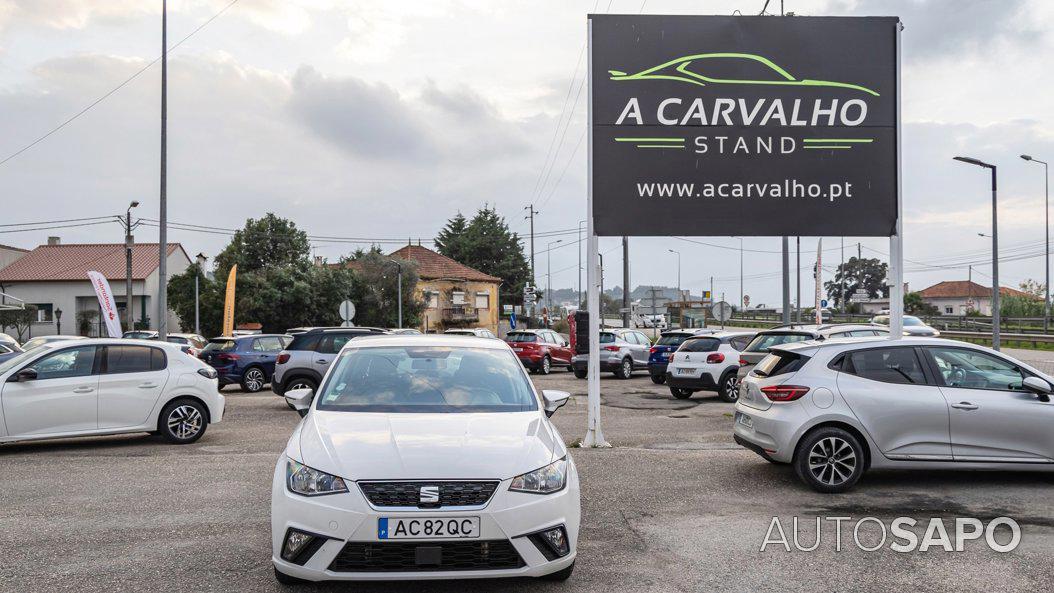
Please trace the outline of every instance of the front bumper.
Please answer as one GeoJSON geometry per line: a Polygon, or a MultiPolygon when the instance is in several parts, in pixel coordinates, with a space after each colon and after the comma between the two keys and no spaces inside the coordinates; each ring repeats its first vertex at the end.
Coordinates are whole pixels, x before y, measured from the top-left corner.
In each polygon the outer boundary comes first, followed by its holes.
{"type": "Polygon", "coordinates": [[[277,570],[290,576],[312,581],[345,580],[418,580],[542,576],[567,568],[576,557],[580,517],[579,483],[577,473],[571,460],[567,486],[561,491],[547,496],[512,492],[508,491],[509,479],[503,480],[488,502],[480,507],[459,507],[447,509],[419,509],[415,507],[375,507],[369,503],[355,482],[348,481],[349,493],[307,498],[288,492],[285,482],[286,458],[283,454],[276,467],[272,487],[272,560],[277,570]],[[407,570],[376,570],[353,572],[340,570],[339,563],[335,564],[346,544],[367,543],[374,546],[406,543],[435,547],[440,542],[509,542],[522,560],[518,567],[486,570],[422,570],[411,567],[407,570]],[[480,517],[479,537],[418,540],[382,540],[378,538],[378,519],[395,517],[428,518],[480,517]],[[300,565],[281,559],[281,550],[286,533],[291,528],[325,537],[325,542],[300,565]],[[566,556],[551,561],[527,535],[560,525],[565,527],[570,550],[566,556]]]}

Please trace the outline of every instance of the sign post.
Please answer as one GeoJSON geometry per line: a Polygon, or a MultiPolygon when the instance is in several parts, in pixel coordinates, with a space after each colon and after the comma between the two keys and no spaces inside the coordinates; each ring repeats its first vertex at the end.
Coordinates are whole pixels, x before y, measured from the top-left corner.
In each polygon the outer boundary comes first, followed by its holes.
{"type": "MultiPolygon", "coordinates": [[[[868,236],[890,238],[890,285],[891,339],[902,336],[903,297],[901,144],[900,23],[898,17],[795,17],[628,15],[590,15],[588,22],[588,202],[589,420],[584,446],[604,445],[600,430],[598,236],[868,236]]],[[[817,255],[817,286],[821,286],[822,263],[817,255]]],[[[818,289],[816,315],[820,319],[820,295],[818,289]]]]}
{"type": "Polygon", "coordinates": [[[351,321],[355,318],[356,310],[354,303],[350,300],[343,300],[339,307],[339,313],[343,322],[341,327],[351,327],[355,324],[351,321]]]}

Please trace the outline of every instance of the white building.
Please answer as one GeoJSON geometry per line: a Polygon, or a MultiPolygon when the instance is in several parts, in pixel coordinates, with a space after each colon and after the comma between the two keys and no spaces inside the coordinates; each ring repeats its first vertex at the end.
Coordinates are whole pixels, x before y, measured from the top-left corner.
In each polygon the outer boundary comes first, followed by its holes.
{"type": "MultiPolygon", "coordinates": [[[[30,328],[31,336],[62,334],[106,335],[98,301],[87,275],[88,271],[97,271],[108,279],[123,323],[126,319],[126,253],[124,243],[62,245],[58,238],[49,238],[49,243],[35,248],[0,270],[0,291],[37,308],[37,319],[30,328]]],[[[132,304],[134,321],[140,325],[146,319],[148,328],[156,329],[156,300],[158,293],[158,243],[144,243],[134,245],[132,261],[132,304]]],[[[170,276],[182,273],[192,263],[179,243],[168,245],[167,271],[170,276]]],[[[179,318],[169,310],[168,328],[179,328],[179,318]]]]}
{"type": "Polygon", "coordinates": [[[28,250],[11,246],[0,244],[0,270],[5,268],[30,251],[28,250]]]}
{"type": "MultiPolygon", "coordinates": [[[[976,311],[982,315],[988,316],[992,315],[992,305],[991,301],[992,289],[970,281],[944,281],[920,291],[923,301],[928,304],[936,307],[940,315],[963,315],[972,310],[976,311]]],[[[1018,290],[1006,287],[1000,287],[1000,296],[1015,296],[1032,298],[1031,295],[1018,290]]]]}

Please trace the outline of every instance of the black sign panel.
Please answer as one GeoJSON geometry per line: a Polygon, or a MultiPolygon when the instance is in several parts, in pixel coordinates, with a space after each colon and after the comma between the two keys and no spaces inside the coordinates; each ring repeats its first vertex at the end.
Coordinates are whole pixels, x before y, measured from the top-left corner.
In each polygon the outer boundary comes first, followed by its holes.
{"type": "Polygon", "coordinates": [[[593,218],[597,236],[732,236],[889,236],[894,234],[897,212],[897,17],[796,17],[591,15],[593,171],[593,218]]]}

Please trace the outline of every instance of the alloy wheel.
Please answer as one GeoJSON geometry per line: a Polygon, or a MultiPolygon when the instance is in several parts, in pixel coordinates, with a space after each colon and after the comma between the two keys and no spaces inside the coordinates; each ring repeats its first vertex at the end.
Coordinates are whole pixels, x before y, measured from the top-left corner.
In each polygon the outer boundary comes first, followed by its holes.
{"type": "Polygon", "coordinates": [[[287,387],[287,391],[299,389],[314,389],[313,385],[310,384],[305,381],[301,380],[297,380],[292,383],[287,387]]]}
{"type": "Polygon", "coordinates": [[[622,371],[623,377],[628,378],[632,375],[632,363],[629,359],[622,361],[622,371]]]}
{"type": "Polygon", "coordinates": [[[246,387],[251,391],[258,391],[263,388],[264,380],[263,372],[259,369],[253,368],[246,372],[245,379],[246,387]]]}
{"type": "Polygon", "coordinates": [[[547,357],[543,357],[542,364],[542,374],[547,375],[551,372],[551,360],[547,357]]]}
{"type": "Polygon", "coordinates": [[[858,462],[856,453],[851,444],[841,438],[832,436],[823,438],[816,442],[810,450],[808,456],[808,468],[813,477],[818,481],[829,486],[838,486],[849,480],[856,471],[858,462]]]}
{"type": "Polygon", "coordinates": [[[726,396],[731,402],[738,399],[739,380],[737,375],[733,373],[726,379],[724,387],[726,396]]]}
{"type": "Polygon", "coordinates": [[[172,435],[182,440],[192,439],[196,434],[201,431],[203,424],[203,419],[201,413],[193,406],[185,404],[177,407],[172,410],[167,419],[167,426],[172,435]]]}

